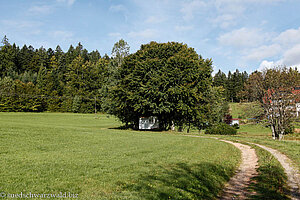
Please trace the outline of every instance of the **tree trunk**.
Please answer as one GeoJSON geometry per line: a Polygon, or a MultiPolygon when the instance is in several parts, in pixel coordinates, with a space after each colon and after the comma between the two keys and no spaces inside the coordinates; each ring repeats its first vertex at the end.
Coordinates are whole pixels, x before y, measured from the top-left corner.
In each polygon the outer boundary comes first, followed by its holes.
{"type": "Polygon", "coordinates": [[[172,121],[171,130],[174,131],[175,131],[175,128],[174,121],[172,121]]]}
{"type": "Polygon", "coordinates": [[[279,141],[281,141],[284,137],[284,131],[281,131],[280,135],[279,133],[279,141]]]}
{"type": "Polygon", "coordinates": [[[183,126],[181,125],[179,125],[178,130],[178,132],[183,132],[183,126]]]}
{"type": "Polygon", "coordinates": [[[276,135],[274,126],[272,125],[271,124],[272,137],[275,141],[276,138],[276,135]]]}
{"type": "Polygon", "coordinates": [[[188,134],[190,131],[191,124],[189,120],[187,131],[188,134]]]}

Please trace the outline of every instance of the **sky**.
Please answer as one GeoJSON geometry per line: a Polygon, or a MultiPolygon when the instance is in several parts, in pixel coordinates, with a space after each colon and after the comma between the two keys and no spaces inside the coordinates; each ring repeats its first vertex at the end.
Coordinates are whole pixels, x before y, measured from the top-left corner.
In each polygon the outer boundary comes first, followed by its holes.
{"type": "Polygon", "coordinates": [[[224,72],[233,71],[237,69],[250,73],[256,70],[260,70],[274,66],[300,66],[300,0],[0,0],[0,37],[3,38],[5,34],[11,43],[15,43],[21,47],[25,44],[31,45],[35,48],[55,48],[58,44],[66,52],[70,45],[76,46],[80,42],[89,51],[98,50],[102,56],[106,54],[110,55],[113,46],[119,39],[123,39],[129,44],[131,53],[136,52],[142,44],[146,44],[152,41],[161,42],[167,42],[172,41],[184,43],[193,48],[204,58],[212,58],[215,72],[220,69],[224,72]]]}

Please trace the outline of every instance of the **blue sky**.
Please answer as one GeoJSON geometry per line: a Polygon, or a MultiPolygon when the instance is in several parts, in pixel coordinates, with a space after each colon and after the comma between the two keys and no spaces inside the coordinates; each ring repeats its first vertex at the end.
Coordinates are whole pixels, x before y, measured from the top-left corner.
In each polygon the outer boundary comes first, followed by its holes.
{"type": "Polygon", "coordinates": [[[123,38],[131,46],[131,54],[138,50],[141,44],[149,43],[151,41],[163,42],[174,41],[186,43],[189,47],[193,47],[197,52],[205,58],[212,58],[215,70],[220,69],[225,72],[232,71],[236,68],[250,72],[275,65],[300,66],[300,0],[295,0],[0,0],[1,17],[0,22],[0,37],[7,35],[10,41],[20,46],[32,44],[35,48],[43,47],[48,48],[54,48],[59,44],[65,52],[72,43],[75,47],[79,41],[90,51],[98,49],[101,55],[110,54],[114,43],[123,38]]]}

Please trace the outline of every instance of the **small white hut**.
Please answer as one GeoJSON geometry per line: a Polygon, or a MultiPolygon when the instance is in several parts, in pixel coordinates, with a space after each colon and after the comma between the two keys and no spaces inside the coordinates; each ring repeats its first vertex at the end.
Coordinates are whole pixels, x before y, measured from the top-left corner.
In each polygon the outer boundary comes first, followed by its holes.
{"type": "Polygon", "coordinates": [[[142,130],[146,130],[157,129],[159,128],[159,124],[158,120],[156,116],[151,116],[149,117],[143,117],[139,118],[139,129],[142,130]]]}
{"type": "Polygon", "coordinates": [[[233,119],[231,119],[231,121],[230,125],[235,125],[235,124],[239,125],[239,120],[241,119],[235,118],[233,119]]]}

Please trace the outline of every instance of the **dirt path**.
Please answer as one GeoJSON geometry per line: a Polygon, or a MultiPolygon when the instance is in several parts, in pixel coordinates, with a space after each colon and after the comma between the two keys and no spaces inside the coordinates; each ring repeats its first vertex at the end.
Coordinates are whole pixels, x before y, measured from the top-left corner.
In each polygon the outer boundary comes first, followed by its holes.
{"type": "Polygon", "coordinates": [[[243,200],[241,199],[246,199],[247,196],[252,195],[246,189],[249,185],[251,182],[251,178],[258,175],[256,168],[257,168],[258,164],[258,159],[254,149],[247,145],[242,144],[224,140],[219,140],[231,144],[240,149],[240,150],[242,154],[242,161],[236,173],[230,180],[223,191],[222,195],[221,200],[227,200],[238,199],[243,200]]]}
{"type": "Polygon", "coordinates": [[[292,161],[285,155],[274,149],[258,144],[253,143],[249,143],[249,144],[253,144],[270,152],[280,163],[284,169],[286,174],[287,174],[288,180],[288,184],[290,188],[291,191],[291,195],[293,200],[299,200],[300,198],[300,176],[299,172],[296,168],[292,166],[292,161]]]}
{"type": "MultiPolygon", "coordinates": [[[[204,137],[204,138],[208,138],[217,139],[224,142],[231,144],[238,148],[241,151],[242,155],[242,161],[240,165],[235,174],[226,185],[222,193],[220,198],[221,200],[246,199],[247,196],[251,195],[246,189],[249,185],[251,182],[251,178],[252,178],[257,175],[258,159],[254,149],[247,145],[220,139],[216,137],[204,137]]],[[[191,136],[187,135],[185,136],[194,137],[201,137],[203,138],[203,136],[191,136]]]]}
{"type": "MultiPolygon", "coordinates": [[[[250,146],[235,142],[220,139],[216,137],[195,136],[185,135],[191,137],[197,137],[217,139],[221,141],[229,143],[235,146],[242,151],[242,162],[238,169],[236,174],[232,177],[223,191],[222,197],[220,199],[224,200],[231,199],[229,200],[236,199],[246,199],[246,196],[252,195],[245,190],[250,183],[251,178],[257,175],[256,169],[258,164],[258,159],[256,155],[255,150],[250,147],[250,146]]],[[[300,200],[300,175],[299,170],[292,165],[292,161],[285,155],[276,150],[259,144],[247,142],[257,146],[268,151],[278,160],[284,169],[288,179],[288,184],[290,188],[292,200],[300,200]]]]}

